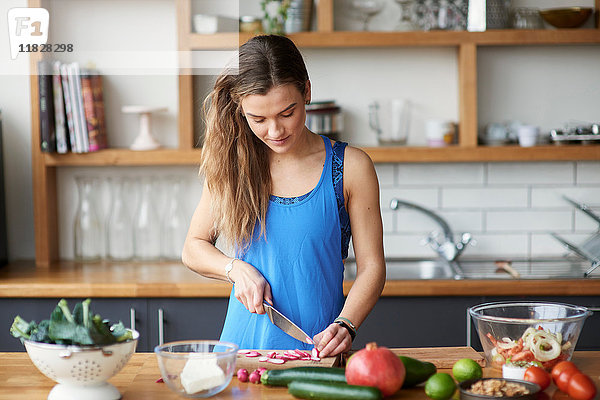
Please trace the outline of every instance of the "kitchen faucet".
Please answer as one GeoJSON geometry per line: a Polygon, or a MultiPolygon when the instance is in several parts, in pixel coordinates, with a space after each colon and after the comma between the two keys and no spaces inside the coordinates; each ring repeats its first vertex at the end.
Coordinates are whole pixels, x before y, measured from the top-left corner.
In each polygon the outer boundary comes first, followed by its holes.
{"type": "Polygon", "coordinates": [[[453,270],[455,279],[462,279],[465,275],[456,260],[466,247],[472,240],[472,235],[466,232],[462,234],[460,242],[454,243],[454,235],[448,223],[440,216],[434,212],[417,204],[394,198],[390,202],[390,209],[397,210],[402,206],[408,207],[414,209],[423,213],[435,221],[441,227],[443,234],[439,236],[438,232],[431,232],[426,239],[426,243],[442,258],[447,262],[453,270]],[[440,236],[444,237],[440,241],[440,236]]]}

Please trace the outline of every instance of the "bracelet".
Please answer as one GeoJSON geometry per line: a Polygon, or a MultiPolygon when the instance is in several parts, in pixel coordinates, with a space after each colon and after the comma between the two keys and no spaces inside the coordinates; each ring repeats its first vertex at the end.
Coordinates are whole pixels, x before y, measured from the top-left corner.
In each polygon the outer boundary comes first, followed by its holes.
{"type": "Polygon", "coordinates": [[[340,316],[341,317],[337,317],[334,321],[335,322],[339,320],[344,321],[355,333],[357,329],[354,324],[348,319],[340,316]]]}
{"type": "Polygon", "coordinates": [[[334,321],[334,323],[338,324],[346,329],[349,333],[352,341],[355,339],[356,333],[347,323],[342,320],[337,319],[337,320],[334,321]]]}
{"type": "Polygon", "coordinates": [[[233,258],[225,267],[225,274],[228,281],[233,285],[234,283],[230,277],[229,274],[231,271],[232,270],[234,261],[238,260],[237,258],[233,258]]]}

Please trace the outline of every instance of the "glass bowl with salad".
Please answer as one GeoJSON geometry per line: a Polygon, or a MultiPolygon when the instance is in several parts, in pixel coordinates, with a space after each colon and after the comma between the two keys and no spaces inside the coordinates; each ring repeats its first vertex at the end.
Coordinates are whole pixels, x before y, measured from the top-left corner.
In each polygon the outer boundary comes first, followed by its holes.
{"type": "Polygon", "coordinates": [[[582,329],[585,319],[592,314],[586,307],[560,303],[540,302],[497,302],[477,305],[469,308],[468,313],[472,319],[478,333],[488,365],[500,370],[506,367],[525,368],[531,365],[536,365],[550,371],[554,365],[561,361],[570,359],[582,329]]]}

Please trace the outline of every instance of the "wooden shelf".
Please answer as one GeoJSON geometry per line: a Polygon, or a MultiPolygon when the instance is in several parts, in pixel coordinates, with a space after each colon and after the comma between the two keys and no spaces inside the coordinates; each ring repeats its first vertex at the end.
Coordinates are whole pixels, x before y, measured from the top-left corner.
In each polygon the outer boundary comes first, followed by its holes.
{"type": "Polygon", "coordinates": [[[64,154],[44,154],[45,165],[53,167],[62,166],[141,166],[164,165],[200,165],[201,150],[197,149],[165,149],[149,151],[134,151],[126,149],[107,149],[94,152],[79,154],[72,153],[64,154]]]}
{"type": "MultiPolygon", "coordinates": [[[[334,32],[309,32],[297,33],[288,35],[299,47],[304,48],[365,47],[408,46],[458,46],[464,44],[487,45],[514,45],[579,44],[600,44],[600,29],[577,29],[549,30],[492,30],[484,32],[446,31],[383,32],[342,31],[334,32]]],[[[212,35],[192,34],[187,35],[187,47],[193,50],[222,49],[234,49],[251,38],[253,34],[237,33],[220,33],[212,35]]]]}
{"type": "MultiPolygon", "coordinates": [[[[461,146],[454,146],[442,148],[418,147],[361,147],[376,163],[387,163],[450,162],[478,162],[527,161],[551,161],[556,160],[565,161],[588,160],[600,160],[600,145],[548,145],[525,148],[517,146],[500,146],[496,147],[480,146],[473,147],[461,146]]],[[[125,149],[109,149],[91,153],[79,154],[45,154],[45,164],[52,167],[65,166],[142,166],[165,165],[199,165],[201,153],[200,149],[181,150],[177,149],[166,149],[144,152],[132,151],[125,149]]]]}

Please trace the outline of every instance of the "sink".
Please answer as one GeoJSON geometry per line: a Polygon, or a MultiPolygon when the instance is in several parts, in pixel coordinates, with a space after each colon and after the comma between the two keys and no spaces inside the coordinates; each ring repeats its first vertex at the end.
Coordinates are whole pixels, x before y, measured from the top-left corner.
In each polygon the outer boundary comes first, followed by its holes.
{"type": "MultiPolygon", "coordinates": [[[[541,259],[509,258],[511,267],[520,274],[519,279],[584,279],[584,272],[590,268],[590,262],[573,258],[558,257],[541,259]]],[[[400,259],[386,259],[386,266],[387,280],[410,280],[433,279],[454,279],[455,274],[449,262],[441,259],[429,259],[404,258],[400,259]]],[[[465,258],[455,261],[464,273],[464,279],[489,279],[498,280],[517,279],[508,273],[498,269],[496,262],[502,258],[465,258]]],[[[356,278],[356,267],[355,260],[349,259],[345,264],[345,279],[351,280],[356,278]]],[[[586,279],[600,278],[600,271],[592,274],[586,279]]]]}

